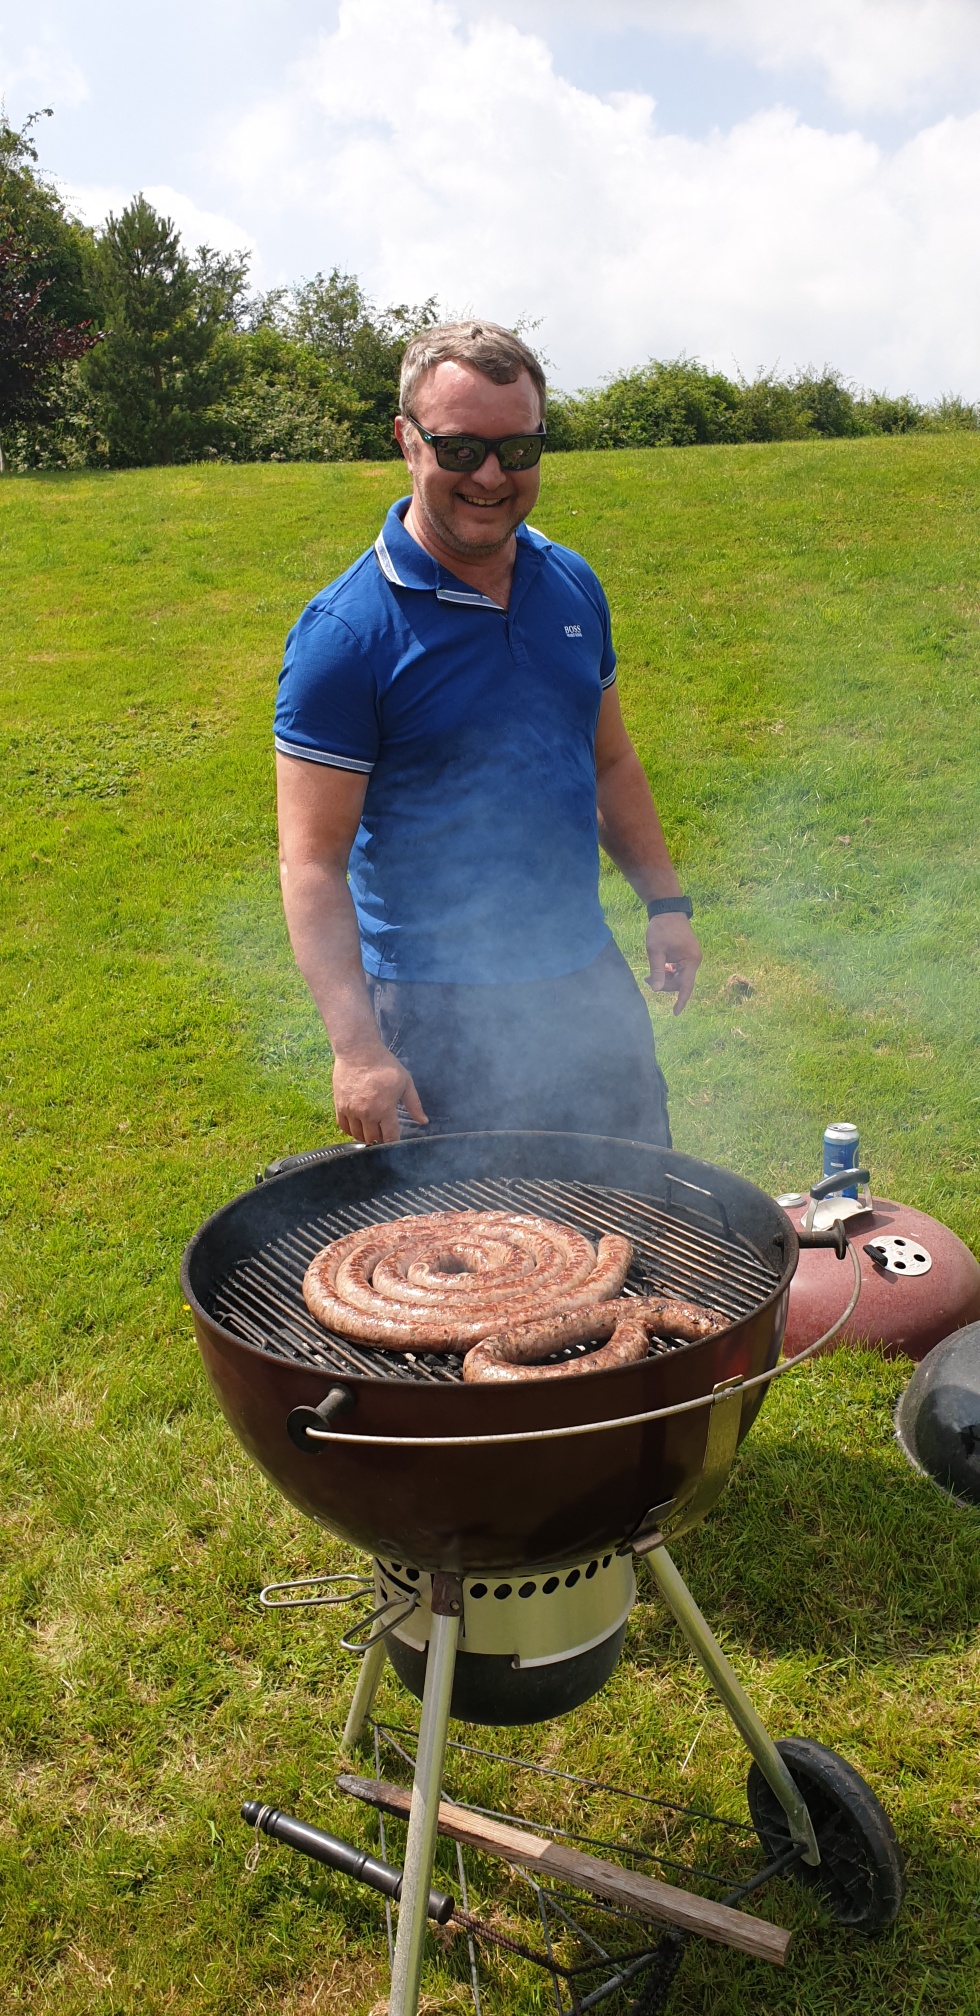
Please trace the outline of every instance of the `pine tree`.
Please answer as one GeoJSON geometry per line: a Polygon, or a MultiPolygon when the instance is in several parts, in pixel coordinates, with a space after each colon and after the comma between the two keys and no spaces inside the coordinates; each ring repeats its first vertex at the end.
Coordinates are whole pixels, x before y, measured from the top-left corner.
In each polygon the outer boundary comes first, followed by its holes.
{"type": "Polygon", "coordinates": [[[176,227],[139,194],[118,217],[110,216],[96,246],[96,267],[108,325],[107,339],[86,365],[86,378],[95,397],[112,464],[127,466],[193,459],[208,447],[208,412],[225,393],[238,368],[233,334],[248,265],[245,256],[222,256],[202,247],[193,261],[183,252],[176,227]]]}

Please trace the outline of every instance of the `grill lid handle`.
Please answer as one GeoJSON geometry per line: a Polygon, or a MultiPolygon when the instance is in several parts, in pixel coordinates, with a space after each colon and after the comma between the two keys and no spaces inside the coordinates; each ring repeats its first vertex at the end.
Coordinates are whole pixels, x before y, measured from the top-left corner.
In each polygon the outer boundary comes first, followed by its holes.
{"type": "Polygon", "coordinates": [[[870,1183],[870,1170],[856,1167],[836,1171],[811,1186],[809,1195],[812,1200],[821,1201],[843,1190],[870,1183]]]}
{"type": "Polygon", "coordinates": [[[316,1445],[308,1438],[307,1429],[320,1430],[329,1428],[335,1417],[355,1405],[355,1396],[346,1386],[334,1385],[317,1407],[298,1406],[291,1411],[286,1422],[286,1430],[293,1443],[301,1450],[311,1454],[316,1445]]]}

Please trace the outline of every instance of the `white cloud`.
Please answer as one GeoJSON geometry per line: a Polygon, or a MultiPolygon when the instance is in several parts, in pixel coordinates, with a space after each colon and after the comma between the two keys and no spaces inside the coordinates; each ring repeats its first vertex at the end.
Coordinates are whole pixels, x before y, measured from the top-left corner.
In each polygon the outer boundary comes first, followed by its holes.
{"type": "MultiPolygon", "coordinates": [[[[193,252],[203,243],[220,252],[247,251],[255,255],[257,242],[252,234],[223,214],[201,208],[193,199],[168,184],[146,186],[142,193],[158,212],[171,219],[178,229],[186,249],[193,252]]],[[[69,209],[84,222],[96,228],[103,224],[110,213],[118,215],[132,199],[133,193],[118,185],[72,184],[63,182],[59,185],[69,209]]]]}
{"type": "Polygon", "coordinates": [[[200,207],[192,198],[165,183],[145,187],[143,194],[158,212],[170,218],[177,227],[186,248],[193,251],[204,244],[220,252],[247,251],[255,255],[256,241],[252,234],[226,215],[200,207]]]}
{"type": "Polygon", "coordinates": [[[53,103],[60,107],[74,107],[89,99],[90,91],[84,73],[55,27],[44,25],[36,38],[22,45],[14,56],[0,49],[0,93],[9,117],[18,122],[29,112],[41,105],[53,103]]]}
{"type": "MultiPolygon", "coordinates": [[[[628,28],[698,39],[716,50],[736,52],[778,74],[814,70],[841,104],[852,111],[901,112],[934,102],[940,92],[980,86],[980,8],[975,0],[802,0],[661,0],[604,0],[599,18],[594,0],[499,0],[499,11],[529,27],[567,30],[577,24],[593,33],[628,28]]],[[[462,0],[469,17],[486,15],[484,0],[462,0]]]]}
{"type": "Polygon", "coordinates": [[[786,109],[770,110],[700,141],[658,131],[652,99],[627,92],[602,99],[556,75],[546,42],[506,22],[483,18],[467,26],[440,0],[342,0],[338,24],[282,90],[259,105],[228,134],[221,164],[240,206],[272,228],[302,214],[322,244],[356,248],[350,262],[382,299],[464,301],[504,321],[526,311],[547,317],[542,335],[561,384],[592,382],[606,370],[684,350],[725,368],[832,361],[866,384],[931,394],[952,385],[976,397],[980,274],[969,255],[980,199],[980,114],[935,123],[890,154],[856,132],[835,135],[804,124],[786,109]]]}

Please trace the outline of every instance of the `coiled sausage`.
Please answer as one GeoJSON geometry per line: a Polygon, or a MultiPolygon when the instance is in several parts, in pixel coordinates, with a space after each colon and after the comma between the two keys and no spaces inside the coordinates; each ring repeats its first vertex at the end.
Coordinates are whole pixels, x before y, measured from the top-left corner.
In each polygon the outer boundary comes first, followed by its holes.
{"type": "Polygon", "coordinates": [[[578,1312],[524,1323],[485,1338],[468,1351],[463,1362],[463,1380],[470,1383],[578,1376],[640,1361],[647,1356],[650,1339],[660,1335],[695,1342],[727,1328],[730,1319],[694,1304],[658,1297],[606,1302],[578,1312]],[[592,1339],[609,1339],[593,1352],[556,1364],[535,1364],[561,1348],[592,1339]]]}
{"type": "Polygon", "coordinates": [[[303,1294],[312,1315],[337,1334],[395,1350],[447,1351],[463,1347],[501,1330],[583,1310],[620,1295],[633,1253],[629,1240],[616,1234],[602,1235],[597,1248],[579,1231],[522,1213],[460,1211],[405,1218],[369,1227],[333,1242],[314,1257],[304,1277],[303,1294]]]}

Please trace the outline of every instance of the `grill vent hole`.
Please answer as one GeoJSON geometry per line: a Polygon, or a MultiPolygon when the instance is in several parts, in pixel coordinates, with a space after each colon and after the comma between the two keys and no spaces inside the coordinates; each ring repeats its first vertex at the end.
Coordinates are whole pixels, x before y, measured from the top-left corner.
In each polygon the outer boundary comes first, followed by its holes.
{"type": "Polygon", "coordinates": [[[599,1564],[597,1560],[593,1560],[588,1565],[585,1572],[587,1579],[592,1579],[598,1571],[599,1564]]]}
{"type": "Polygon", "coordinates": [[[543,1585],[543,1593],[549,1595],[557,1590],[559,1586],[559,1577],[553,1576],[547,1579],[543,1585]]]}
{"type": "Polygon", "coordinates": [[[518,1591],[519,1598],[529,1598],[535,1593],[536,1585],[533,1581],[527,1581],[521,1585],[518,1591]]]}
{"type": "Polygon", "coordinates": [[[581,1572],[577,1567],[571,1571],[569,1575],[565,1578],[565,1586],[571,1588],[575,1586],[580,1578],[581,1572]]]}
{"type": "Polygon", "coordinates": [[[483,1597],[487,1594],[487,1585],[478,1581],[471,1586],[468,1593],[473,1599],[477,1600],[483,1597]]]}
{"type": "Polygon", "coordinates": [[[497,1586],[494,1590],[494,1595],[497,1600],[504,1600],[512,1594],[512,1586],[508,1583],[504,1583],[497,1586]]]}

